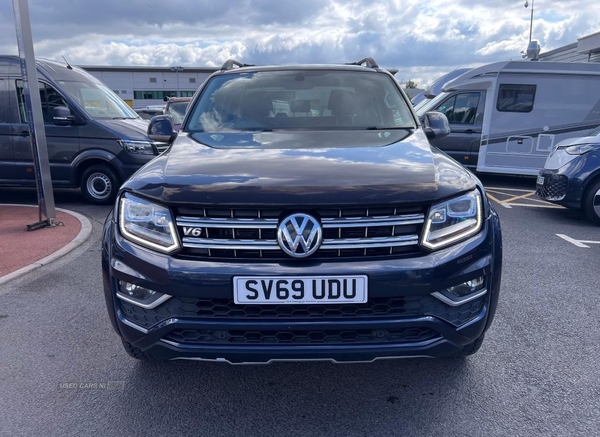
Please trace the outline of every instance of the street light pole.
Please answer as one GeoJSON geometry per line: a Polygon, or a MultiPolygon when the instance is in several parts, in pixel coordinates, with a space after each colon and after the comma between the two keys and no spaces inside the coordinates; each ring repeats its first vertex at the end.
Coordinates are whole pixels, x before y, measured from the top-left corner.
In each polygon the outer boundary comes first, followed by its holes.
{"type": "Polygon", "coordinates": [[[20,64],[23,84],[23,89],[29,134],[38,198],[38,208],[39,222],[27,226],[27,230],[33,230],[48,226],[55,226],[54,220],[56,215],[44,123],[38,82],[37,69],[34,51],[28,0],[13,0],[13,8],[20,64]]]}
{"type": "MultiPolygon", "coordinates": [[[[532,30],[534,11],[534,0],[532,0],[531,6],[531,10],[530,27],[529,42],[533,41],[532,40],[532,30]]],[[[526,8],[529,6],[528,1],[526,0],[524,6],[526,8]]]]}
{"type": "Polygon", "coordinates": [[[170,68],[171,71],[176,72],[177,82],[177,97],[180,97],[180,93],[179,78],[178,76],[179,72],[183,71],[185,69],[181,66],[175,66],[170,68]]]}

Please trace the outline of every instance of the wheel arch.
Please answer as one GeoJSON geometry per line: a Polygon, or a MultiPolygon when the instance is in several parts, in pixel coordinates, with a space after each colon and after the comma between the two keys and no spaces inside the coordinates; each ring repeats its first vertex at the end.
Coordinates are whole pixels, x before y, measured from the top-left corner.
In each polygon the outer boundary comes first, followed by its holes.
{"type": "Polygon", "coordinates": [[[119,177],[120,181],[124,181],[126,179],[121,168],[122,166],[121,161],[116,156],[109,152],[100,150],[93,150],[89,151],[86,151],[78,155],[74,160],[72,164],[73,171],[72,172],[73,184],[80,188],[81,183],[81,177],[86,170],[92,166],[97,165],[105,165],[108,167],[119,177]]]}

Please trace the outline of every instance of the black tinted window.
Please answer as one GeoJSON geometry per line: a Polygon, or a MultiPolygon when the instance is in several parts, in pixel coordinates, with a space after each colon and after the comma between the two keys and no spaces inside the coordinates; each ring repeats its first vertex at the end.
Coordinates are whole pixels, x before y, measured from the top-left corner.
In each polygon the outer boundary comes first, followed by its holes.
{"type": "Polygon", "coordinates": [[[533,108],[536,89],[536,85],[525,85],[501,84],[499,89],[497,105],[497,110],[503,112],[530,112],[533,108]]]}
{"type": "Polygon", "coordinates": [[[480,93],[461,93],[453,96],[445,101],[434,110],[444,113],[450,123],[457,124],[475,124],[480,97],[480,93]]]}
{"type": "Polygon", "coordinates": [[[414,121],[406,103],[393,80],[387,75],[367,72],[330,71],[320,70],[295,70],[291,71],[274,71],[215,76],[210,80],[192,111],[186,131],[252,130],[259,129],[364,129],[368,127],[386,128],[401,127],[414,127],[414,121]]]}
{"type": "MultiPolygon", "coordinates": [[[[52,123],[52,113],[54,108],[58,106],[69,106],[59,93],[55,89],[48,85],[40,82],[39,87],[43,117],[45,123],[52,123]]],[[[27,123],[27,114],[25,106],[25,101],[23,89],[23,83],[20,79],[16,81],[20,117],[23,123],[27,123]]]]}

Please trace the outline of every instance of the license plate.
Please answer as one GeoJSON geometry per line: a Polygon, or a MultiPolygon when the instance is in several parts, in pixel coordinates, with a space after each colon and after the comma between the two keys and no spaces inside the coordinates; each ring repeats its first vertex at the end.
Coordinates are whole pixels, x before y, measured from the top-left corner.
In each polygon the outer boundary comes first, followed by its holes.
{"type": "Polygon", "coordinates": [[[538,176],[537,179],[537,185],[543,185],[544,183],[544,177],[542,176],[538,176]]]}
{"type": "Polygon", "coordinates": [[[283,277],[279,276],[273,277],[234,277],[234,303],[239,304],[295,304],[366,303],[368,298],[368,279],[366,275],[359,276],[319,276],[283,277]]]}

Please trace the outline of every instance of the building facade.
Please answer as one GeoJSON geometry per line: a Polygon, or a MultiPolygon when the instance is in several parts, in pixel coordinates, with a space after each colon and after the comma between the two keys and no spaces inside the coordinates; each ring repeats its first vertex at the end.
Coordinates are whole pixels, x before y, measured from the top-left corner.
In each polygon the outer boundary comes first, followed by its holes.
{"type": "Polygon", "coordinates": [[[117,66],[79,66],[96,77],[111,89],[133,108],[144,108],[150,106],[163,105],[166,98],[179,96],[183,97],[192,96],[201,84],[207,79],[209,75],[218,70],[218,68],[208,67],[195,67],[117,66]]]}

